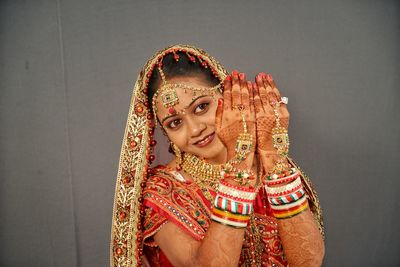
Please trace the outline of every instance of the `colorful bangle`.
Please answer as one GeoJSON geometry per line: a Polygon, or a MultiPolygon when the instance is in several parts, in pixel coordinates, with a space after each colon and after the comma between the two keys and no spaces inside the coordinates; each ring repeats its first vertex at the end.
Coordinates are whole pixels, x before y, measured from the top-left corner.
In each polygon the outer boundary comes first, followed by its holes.
{"type": "Polygon", "coordinates": [[[299,188],[297,187],[302,186],[302,183],[300,177],[297,178],[292,182],[286,185],[278,187],[271,187],[265,186],[267,194],[270,196],[275,196],[290,193],[294,191],[294,189],[299,188]]]}
{"type": "Polygon", "coordinates": [[[211,220],[218,223],[228,226],[236,228],[245,228],[247,227],[247,223],[240,223],[232,221],[228,219],[217,217],[219,216],[211,215],[211,220]]]}
{"type": "Polygon", "coordinates": [[[300,205],[290,210],[286,210],[280,211],[273,210],[273,214],[275,218],[282,219],[284,219],[296,216],[297,215],[304,211],[309,207],[308,202],[307,200],[300,205]]]}
{"type": "Polygon", "coordinates": [[[250,216],[243,215],[233,214],[229,212],[220,210],[216,208],[213,208],[211,216],[211,219],[215,221],[229,226],[238,227],[242,228],[247,226],[248,221],[250,220],[250,216]]]}
{"type": "Polygon", "coordinates": [[[305,195],[305,192],[303,188],[302,188],[297,191],[293,193],[287,195],[276,197],[272,197],[268,198],[270,204],[273,205],[280,205],[292,203],[298,200],[303,196],[305,195]]]}
{"type": "Polygon", "coordinates": [[[290,168],[286,171],[284,171],[278,174],[279,173],[274,173],[267,176],[267,180],[278,180],[291,175],[295,173],[297,170],[297,169],[293,167],[291,168],[290,168]]]}
{"type": "Polygon", "coordinates": [[[253,210],[253,205],[250,203],[235,201],[227,198],[220,195],[217,195],[214,202],[214,206],[219,209],[227,211],[235,214],[250,215],[252,214],[253,210]]]}
{"type": "Polygon", "coordinates": [[[278,185],[287,184],[294,181],[295,180],[299,177],[300,173],[301,172],[296,171],[296,172],[288,176],[286,176],[282,178],[271,180],[267,180],[266,182],[267,186],[273,186],[278,185]]]}
{"type": "Polygon", "coordinates": [[[247,202],[252,201],[256,198],[257,193],[254,188],[249,188],[236,186],[229,184],[224,181],[220,181],[217,192],[225,195],[236,200],[243,201],[247,202]]]}
{"type": "Polygon", "coordinates": [[[246,199],[233,196],[229,194],[227,194],[223,192],[219,191],[220,192],[216,193],[222,197],[235,201],[251,204],[253,203],[253,200],[246,199]]]}
{"type": "Polygon", "coordinates": [[[307,196],[305,195],[304,194],[301,198],[291,203],[282,205],[275,205],[270,207],[275,211],[289,210],[296,207],[300,205],[304,202],[307,201],[307,196]]]}

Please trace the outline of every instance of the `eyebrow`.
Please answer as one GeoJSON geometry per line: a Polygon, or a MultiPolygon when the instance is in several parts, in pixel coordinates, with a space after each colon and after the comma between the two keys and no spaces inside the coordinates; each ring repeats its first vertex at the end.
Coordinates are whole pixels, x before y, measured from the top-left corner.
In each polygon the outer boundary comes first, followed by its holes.
{"type": "Polygon", "coordinates": [[[185,107],[183,108],[185,109],[189,108],[194,102],[203,97],[207,97],[209,95],[201,95],[197,97],[192,100],[189,104],[190,105],[188,105],[185,107]]]}
{"type": "MultiPolygon", "coordinates": [[[[201,95],[195,98],[185,107],[183,108],[185,109],[189,108],[194,102],[203,97],[207,97],[209,95],[201,95]]],[[[177,115],[178,114],[173,114],[171,115],[170,115],[166,117],[163,119],[162,119],[161,123],[165,123],[163,122],[168,119],[177,115]]]]}

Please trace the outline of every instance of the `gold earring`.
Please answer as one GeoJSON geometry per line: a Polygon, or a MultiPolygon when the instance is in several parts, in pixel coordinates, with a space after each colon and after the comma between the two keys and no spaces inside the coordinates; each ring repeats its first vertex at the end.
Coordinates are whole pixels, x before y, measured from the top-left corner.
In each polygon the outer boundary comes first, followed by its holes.
{"type": "Polygon", "coordinates": [[[176,158],[176,170],[180,171],[182,168],[181,166],[183,158],[182,160],[182,153],[176,144],[175,144],[171,142],[171,146],[176,158]]]}

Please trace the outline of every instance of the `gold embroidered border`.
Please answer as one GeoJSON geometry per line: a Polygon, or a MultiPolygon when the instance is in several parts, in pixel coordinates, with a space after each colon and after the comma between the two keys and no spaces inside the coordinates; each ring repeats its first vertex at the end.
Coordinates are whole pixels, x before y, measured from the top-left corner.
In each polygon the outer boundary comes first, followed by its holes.
{"type": "Polygon", "coordinates": [[[117,266],[121,267],[130,266],[141,266],[140,255],[142,248],[142,236],[140,220],[142,185],[145,180],[149,166],[148,158],[151,152],[150,139],[149,131],[154,131],[154,125],[150,125],[150,121],[148,118],[149,110],[146,106],[147,96],[145,91],[151,74],[160,58],[173,51],[185,51],[202,60],[207,62],[208,66],[212,68],[222,82],[227,75],[226,71],[221,64],[203,50],[187,45],[176,45],[165,48],[154,55],[146,64],[140,73],[133,89],[129,112],[120,155],[118,171],[115,191],[111,234],[110,255],[110,267],[117,266]]]}

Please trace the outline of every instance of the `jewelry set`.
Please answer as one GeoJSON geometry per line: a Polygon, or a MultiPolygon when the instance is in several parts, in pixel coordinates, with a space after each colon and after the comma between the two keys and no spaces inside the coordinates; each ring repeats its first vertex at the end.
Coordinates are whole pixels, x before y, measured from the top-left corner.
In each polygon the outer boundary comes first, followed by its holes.
{"type": "Polygon", "coordinates": [[[281,103],[287,104],[288,102],[287,98],[282,98],[281,101],[276,101],[270,102],[274,110],[275,120],[276,124],[272,131],[273,144],[277,151],[278,157],[274,167],[268,176],[265,182],[265,188],[271,208],[275,217],[279,219],[283,219],[292,217],[304,211],[308,208],[308,200],[303,187],[300,175],[300,171],[290,165],[287,160],[289,148],[289,138],[286,128],[281,126],[280,121],[279,109],[281,103]]]}

